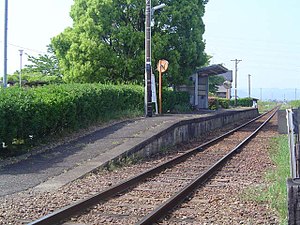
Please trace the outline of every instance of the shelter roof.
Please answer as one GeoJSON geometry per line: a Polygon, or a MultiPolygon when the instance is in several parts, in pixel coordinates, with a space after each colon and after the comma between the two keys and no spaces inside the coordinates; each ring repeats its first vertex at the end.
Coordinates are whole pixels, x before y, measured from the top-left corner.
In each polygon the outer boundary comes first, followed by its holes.
{"type": "Polygon", "coordinates": [[[222,77],[227,81],[233,82],[232,70],[229,70],[225,73],[217,75],[222,77]]]}
{"type": "Polygon", "coordinates": [[[196,69],[196,73],[200,76],[210,76],[222,74],[227,72],[228,70],[227,68],[220,64],[217,64],[213,65],[206,67],[201,68],[197,70],[196,69]]]}

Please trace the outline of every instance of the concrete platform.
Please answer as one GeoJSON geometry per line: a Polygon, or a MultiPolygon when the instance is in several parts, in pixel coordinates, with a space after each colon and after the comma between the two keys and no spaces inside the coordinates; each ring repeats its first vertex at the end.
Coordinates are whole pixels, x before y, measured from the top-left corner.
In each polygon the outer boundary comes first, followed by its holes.
{"type": "Polygon", "coordinates": [[[158,116],[147,118],[138,118],[133,120],[129,120],[110,125],[69,143],[54,148],[28,157],[15,163],[9,164],[0,161],[0,196],[7,195],[25,190],[29,188],[33,188],[37,191],[53,191],[73,180],[82,177],[87,173],[105,165],[112,160],[117,160],[124,156],[132,155],[147,156],[159,151],[161,148],[173,145],[202,135],[209,131],[219,128],[227,124],[246,118],[252,118],[258,115],[257,109],[249,109],[227,110],[212,112],[207,111],[197,114],[178,114],[158,116]]]}

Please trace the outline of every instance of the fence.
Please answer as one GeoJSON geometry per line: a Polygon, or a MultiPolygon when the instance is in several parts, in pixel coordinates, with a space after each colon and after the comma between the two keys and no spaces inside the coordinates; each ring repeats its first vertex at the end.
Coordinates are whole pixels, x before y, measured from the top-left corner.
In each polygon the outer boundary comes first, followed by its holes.
{"type": "Polygon", "coordinates": [[[298,110],[287,109],[286,112],[287,128],[289,144],[290,152],[290,168],[291,178],[287,179],[288,201],[288,225],[300,224],[300,140],[299,142],[300,137],[299,128],[299,117],[300,111],[298,110]]]}

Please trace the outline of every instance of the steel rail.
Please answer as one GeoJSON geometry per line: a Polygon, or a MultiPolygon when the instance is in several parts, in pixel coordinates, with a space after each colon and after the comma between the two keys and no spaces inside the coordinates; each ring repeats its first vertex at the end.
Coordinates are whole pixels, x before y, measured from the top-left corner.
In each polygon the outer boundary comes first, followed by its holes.
{"type": "Polygon", "coordinates": [[[173,209],[182,202],[196,190],[199,186],[204,184],[216,171],[220,168],[235,154],[247,143],[251,140],[270,119],[274,116],[278,109],[277,107],[276,109],[267,120],[263,123],[251,134],[246,138],[238,145],[227,154],[218,161],[190,183],[183,188],[170,198],[146,216],[140,221],[135,225],[148,225],[152,224],[156,222],[164,216],[166,216],[169,211],[173,209]]]}
{"type": "Polygon", "coordinates": [[[257,120],[263,116],[270,112],[269,111],[233,129],[228,132],[202,144],[190,150],[185,153],[157,166],[150,169],[140,174],[115,185],[100,192],[89,198],[79,201],[67,206],[57,210],[43,217],[28,224],[29,225],[38,225],[61,224],[65,220],[84,211],[89,208],[114,196],[125,191],[130,188],[136,186],[140,182],[168,168],[185,160],[192,155],[193,155],[200,151],[203,151],[203,149],[210,146],[221,139],[226,137],[240,129],[257,120]]]}

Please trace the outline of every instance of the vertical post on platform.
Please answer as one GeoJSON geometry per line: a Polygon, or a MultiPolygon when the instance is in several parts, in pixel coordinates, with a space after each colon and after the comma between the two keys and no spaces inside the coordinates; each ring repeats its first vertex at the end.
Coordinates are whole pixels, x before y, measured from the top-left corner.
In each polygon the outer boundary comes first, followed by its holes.
{"type": "Polygon", "coordinates": [[[198,85],[199,87],[198,83],[199,85],[199,77],[198,73],[195,73],[195,86],[194,93],[195,97],[194,101],[195,100],[194,102],[196,107],[198,108],[199,106],[198,107],[199,103],[199,97],[198,99],[199,90],[198,85]]]}
{"type": "Polygon", "coordinates": [[[235,62],[235,106],[237,106],[237,96],[238,98],[237,93],[237,74],[238,68],[237,67],[238,63],[242,61],[243,60],[234,59],[236,60],[230,60],[235,62]]]}
{"type": "Polygon", "coordinates": [[[5,5],[4,22],[4,61],[3,82],[3,87],[6,88],[7,86],[7,38],[8,22],[8,0],[5,0],[5,5]]]}
{"type": "Polygon", "coordinates": [[[290,153],[290,170],[291,176],[292,178],[296,178],[296,162],[295,145],[295,138],[294,131],[293,118],[293,114],[292,109],[286,109],[287,128],[290,153]]]}
{"type": "Polygon", "coordinates": [[[159,61],[159,114],[162,114],[162,73],[160,63],[159,61]]]}
{"type": "Polygon", "coordinates": [[[152,97],[151,84],[151,76],[152,72],[151,63],[151,0],[146,0],[146,6],[145,17],[146,15],[145,22],[145,116],[147,117],[151,117],[152,115],[152,102],[151,95],[152,97]]]}
{"type": "Polygon", "coordinates": [[[251,98],[251,76],[252,75],[248,74],[248,97],[251,98]]]}

